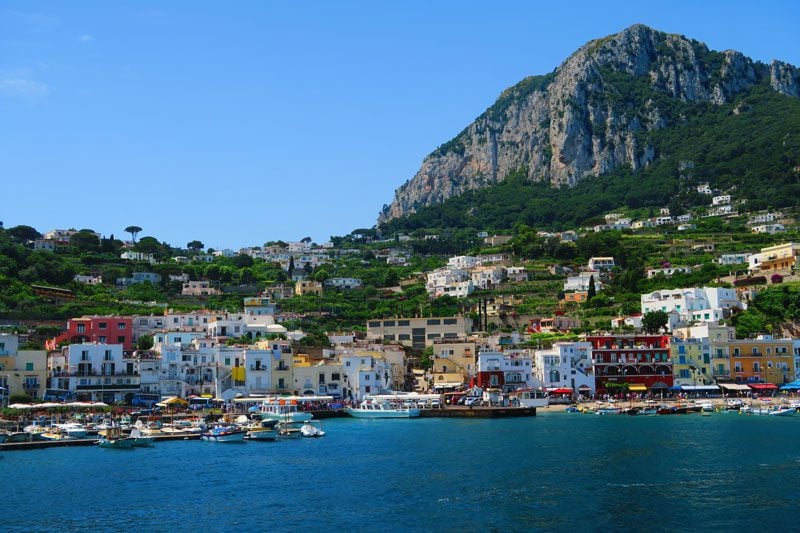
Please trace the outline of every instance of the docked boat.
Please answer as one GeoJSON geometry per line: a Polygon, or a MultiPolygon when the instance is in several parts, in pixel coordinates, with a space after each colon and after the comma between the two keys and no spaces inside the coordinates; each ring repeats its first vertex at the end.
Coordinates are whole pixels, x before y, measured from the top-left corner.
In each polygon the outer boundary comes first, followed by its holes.
{"type": "Polygon", "coordinates": [[[768,416],[794,416],[797,412],[795,408],[789,406],[787,407],[782,406],[772,409],[768,414],[768,416]]]}
{"type": "Polygon", "coordinates": [[[715,407],[713,403],[709,402],[701,402],[700,407],[702,412],[713,412],[715,411],[715,407]]]}
{"type": "Polygon", "coordinates": [[[57,423],[53,424],[54,427],[59,429],[69,437],[74,438],[86,438],[88,431],[86,427],[82,424],[77,422],[69,422],[65,423],[57,423]]]}
{"type": "Polygon", "coordinates": [[[598,407],[594,412],[598,415],[611,415],[620,414],[622,411],[622,409],[618,407],[608,406],[604,406],[602,407],[598,407]]]}
{"type": "Polygon", "coordinates": [[[383,401],[372,399],[366,399],[360,403],[358,407],[351,407],[344,410],[351,416],[357,418],[411,418],[420,416],[420,409],[411,407],[394,406],[387,401],[383,401]]]}
{"type": "Polygon", "coordinates": [[[278,423],[278,420],[251,420],[243,416],[236,420],[243,425],[242,427],[245,431],[245,439],[255,441],[269,441],[276,440],[278,433],[276,427],[278,423]]]}
{"type": "Polygon", "coordinates": [[[151,436],[147,436],[143,434],[139,428],[133,427],[130,433],[130,438],[134,440],[133,445],[135,447],[152,447],[154,444],[155,438],[151,436]]]}
{"type": "Polygon", "coordinates": [[[296,400],[271,398],[272,399],[266,399],[260,404],[258,408],[252,411],[253,414],[265,420],[278,420],[284,422],[305,422],[313,417],[312,413],[308,412],[300,411],[296,400]]]}
{"type": "Polygon", "coordinates": [[[310,421],[306,421],[300,428],[300,432],[303,437],[310,438],[316,438],[324,436],[326,434],[318,424],[314,424],[310,421]]]}
{"type": "Polygon", "coordinates": [[[540,389],[522,389],[516,391],[511,394],[511,398],[517,400],[522,407],[532,407],[537,408],[549,406],[549,398],[546,392],[540,389]]]}
{"type": "Polygon", "coordinates": [[[201,434],[201,439],[210,442],[224,442],[228,443],[233,442],[243,442],[246,432],[237,426],[233,425],[216,425],[201,434]]]}
{"type": "Polygon", "coordinates": [[[114,426],[104,429],[99,432],[98,446],[110,449],[133,449],[134,443],[135,442],[133,438],[123,436],[121,430],[118,426],[114,426]]]}

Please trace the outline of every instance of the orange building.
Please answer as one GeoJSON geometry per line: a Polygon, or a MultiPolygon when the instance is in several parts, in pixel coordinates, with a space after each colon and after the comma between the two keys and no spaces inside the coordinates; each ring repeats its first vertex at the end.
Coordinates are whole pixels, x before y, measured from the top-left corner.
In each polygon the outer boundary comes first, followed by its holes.
{"type": "Polygon", "coordinates": [[[793,350],[793,343],[791,339],[774,339],[770,336],[762,336],[754,339],[728,341],[728,352],[730,357],[731,377],[738,383],[755,384],[760,383],[778,386],[793,381],[795,374],[795,368],[793,350]]]}

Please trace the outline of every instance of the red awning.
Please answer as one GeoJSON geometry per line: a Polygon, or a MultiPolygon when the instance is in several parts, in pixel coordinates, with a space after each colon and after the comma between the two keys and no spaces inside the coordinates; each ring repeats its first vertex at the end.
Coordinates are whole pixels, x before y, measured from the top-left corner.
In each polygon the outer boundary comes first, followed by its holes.
{"type": "Polygon", "coordinates": [[[778,388],[777,385],[770,383],[755,383],[753,384],[749,384],[749,385],[752,389],[761,390],[773,390],[778,388]]]}
{"type": "Polygon", "coordinates": [[[572,389],[566,388],[555,388],[557,389],[549,390],[550,394],[572,394],[574,391],[572,389]]]}

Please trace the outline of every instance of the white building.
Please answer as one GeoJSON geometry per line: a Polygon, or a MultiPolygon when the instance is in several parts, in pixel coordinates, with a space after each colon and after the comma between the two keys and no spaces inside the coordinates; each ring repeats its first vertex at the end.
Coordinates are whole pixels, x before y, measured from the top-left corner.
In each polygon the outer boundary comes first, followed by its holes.
{"type": "Polygon", "coordinates": [[[502,387],[503,391],[508,392],[520,389],[526,389],[542,386],[533,373],[533,357],[529,352],[522,350],[513,352],[483,351],[478,354],[477,363],[477,370],[480,382],[482,375],[488,378],[489,387],[502,387]],[[502,373],[502,384],[500,377],[502,373]]]}
{"type": "Polygon", "coordinates": [[[448,262],[448,266],[455,269],[468,270],[478,265],[478,258],[470,256],[457,256],[449,258],[448,262]]]}
{"type": "Polygon", "coordinates": [[[650,269],[647,270],[647,278],[650,279],[660,274],[664,275],[666,277],[670,277],[676,274],[691,274],[693,270],[691,267],[685,266],[677,266],[675,267],[670,267],[650,269]]]}
{"type": "Polygon", "coordinates": [[[612,270],[615,266],[615,261],[613,257],[591,257],[588,262],[588,270],[593,271],[608,271],[612,270]]]}
{"type": "Polygon", "coordinates": [[[140,388],[140,378],[134,367],[135,361],[124,358],[122,344],[115,344],[82,343],[84,344],[71,344],[64,348],[66,370],[52,380],[58,381],[58,386],[53,388],[66,389],[76,393],[81,398],[108,403],[122,402],[126,400],[126,395],[138,392],[140,388]]]}
{"type": "Polygon", "coordinates": [[[720,195],[712,198],[712,204],[710,205],[715,206],[726,205],[731,203],[731,195],[720,195]]]}
{"type": "Polygon", "coordinates": [[[535,367],[536,377],[549,389],[569,388],[575,392],[593,396],[595,389],[595,384],[592,361],[592,344],[588,342],[557,342],[549,349],[535,351],[535,367]]]}
{"type": "Polygon", "coordinates": [[[733,309],[744,309],[744,306],[737,298],[735,289],[712,287],[687,288],[668,290],[661,290],[641,295],[641,310],[642,314],[656,311],[677,312],[682,322],[716,322],[728,317],[733,309]]]}
{"type": "Polygon", "coordinates": [[[511,266],[513,267],[508,267],[506,271],[509,281],[518,282],[524,282],[529,280],[527,268],[518,266],[511,266]]]}
{"type": "Polygon", "coordinates": [[[362,280],[357,278],[332,277],[325,280],[323,285],[327,287],[332,287],[340,289],[356,289],[362,287],[362,280]]]}
{"type": "Polygon", "coordinates": [[[599,292],[602,288],[602,284],[599,279],[600,275],[599,272],[581,272],[576,275],[567,277],[562,290],[569,292],[573,291],[584,292],[588,291],[592,277],[594,282],[595,291],[599,292]]]}
{"type": "Polygon", "coordinates": [[[772,224],[765,224],[754,226],[750,229],[755,233],[772,234],[783,233],[787,231],[783,224],[777,223],[772,224]]]}
{"type": "Polygon", "coordinates": [[[714,261],[720,265],[729,265],[744,264],[748,262],[748,259],[751,254],[749,253],[735,253],[731,254],[723,254],[714,261]]]}
{"type": "Polygon", "coordinates": [[[496,286],[502,282],[505,276],[506,271],[505,267],[499,266],[481,266],[473,268],[470,273],[472,283],[476,287],[482,289],[490,289],[496,286]]]}
{"type": "Polygon", "coordinates": [[[367,395],[378,394],[388,391],[392,382],[391,367],[385,359],[372,353],[363,353],[355,352],[340,355],[340,359],[343,378],[342,393],[343,398],[355,400],[361,400],[367,395]]]}
{"type": "Polygon", "coordinates": [[[471,293],[474,289],[470,276],[467,270],[454,267],[443,267],[427,273],[427,277],[426,288],[430,296],[437,297],[447,294],[456,297],[464,297],[471,293]]]}

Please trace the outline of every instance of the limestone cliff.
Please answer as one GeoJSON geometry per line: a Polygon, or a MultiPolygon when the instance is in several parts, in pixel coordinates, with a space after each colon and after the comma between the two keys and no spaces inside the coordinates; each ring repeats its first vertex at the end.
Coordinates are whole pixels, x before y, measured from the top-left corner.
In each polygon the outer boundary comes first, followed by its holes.
{"type": "Polygon", "coordinates": [[[587,176],[595,176],[627,164],[635,170],[649,164],[657,156],[654,148],[648,145],[644,134],[649,130],[668,127],[681,119],[670,102],[705,102],[718,105],[732,101],[739,94],[762,82],[768,83],[776,91],[792,97],[800,97],[800,69],[776,60],[769,66],[754,61],[735,51],[714,52],[699,42],[682,36],[663,33],[641,25],[635,25],[617,34],[587,43],[549,75],[529,77],[503,92],[496,102],[455,138],[441,146],[428,156],[415,176],[397,189],[392,204],[383,207],[378,223],[413,213],[419,207],[440,203],[467,190],[485,187],[505,178],[510,172],[524,168],[532,181],[547,181],[556,186],[571,186],[587,176]]]}

